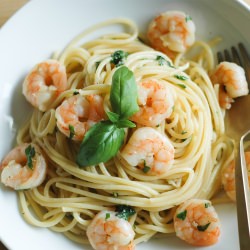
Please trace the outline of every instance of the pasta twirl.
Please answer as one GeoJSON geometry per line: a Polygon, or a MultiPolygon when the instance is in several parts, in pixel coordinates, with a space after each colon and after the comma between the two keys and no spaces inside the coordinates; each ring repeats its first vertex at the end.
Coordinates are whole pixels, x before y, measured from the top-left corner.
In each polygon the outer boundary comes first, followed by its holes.
{"type": "MultiPolygon", "coordinates": [[[[221,182],[219,177],[222,166],[233,156],[233,148],[231,140],[226,136],[223,118],[224,114],[219,105],[216,92],[208,76],[208,70],[213,68],[213,55],[209,44],[197,41],[192,48],[202,49],[199,55],[187,60],[186,54],[178,54],[174,62],[164,54],[151,48],[138,40],[138,30],[136,26],[131,20],[123,19],[113,19],[89,29],[76,38],[59,54],[53,58],[65,66],[67,73],[67,83],[70,87],[58,95],[45,112],[34,109],[31,119],[19,132],[17,138],[18,144],[31,141],[39,145],[45,154],[49,168],[46,179],[42,185],[34,189],[19,191],[20,206],[24,217],[30,224],[40,227],[47,227],[54,231],[63,233],[73,241],[84,244],[88,243],[86,232],[88,225],[97,212],[113,207],[118,204],[125,204],[135,208],[136,214],[131,217],[129,221],[134,226],[135,236],[135,244],[145,241],[158,234],[166,234],[174,232],[173,217],[177,205],[191,198],[198,198],[211,199],[220,189],[221,182]],[[124,63],[134,74],[137,83],[154,79],[164,84],[172,93],[175,101],[171,115],[155,127],[158,132],[168,137],[175,150],[173,166],[160,176],[147,174],[139,168],[131,167],[122,156],[120,152],[108,162],[83,168],[79,168],[75,161],[76,155],[79,149],[80,142],[72,140],[63,134],[57,129],[55,111],[62,101],[77,94],[83,97],[99,94],[103,99],[103,105],[106,112],[110,111],[109,95],[113,75],[117,68],[112,61],[112,55],[117,51],[123,51],[127,53],[124,63]],[[126,27],[131,32],[109,34],[93,40],[82,43],[86,35],[103,27],[111,24],[119,24],[126,27]]],[[[124,145],[128,142],[134,129],[126,129],[126,138],[124,145]]]]}

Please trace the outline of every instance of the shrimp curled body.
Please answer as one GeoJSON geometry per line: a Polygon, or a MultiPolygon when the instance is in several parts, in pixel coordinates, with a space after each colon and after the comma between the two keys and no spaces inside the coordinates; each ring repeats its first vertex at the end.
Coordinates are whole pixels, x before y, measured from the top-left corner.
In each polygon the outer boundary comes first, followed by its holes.
{"type": "Polygon", "coordinates": [[[214,208],[211,204],[211,202],[207,200],[192,199],[186,201],[179,206],[176,211],[174,217],[174,227],[176,232],[176,236],[190,244],[198,246],[207,246],[215,244],[218,240],[220,233],[220,224],[218,216],[214,208]]]}
{"type": "Polygon", "coordinates": [[[248,85],[246,79],[245,73],[242,67],[234,63],[228,62],[221,62],[215,69],[213,73],[212,73],[210,77],[213,84],[218,84],[220,85],[219,94],[219,102],[221,107],[226,109],[230,109],[231,107],[231,103],[233,102],[233,98],[235,98],[249,94],[248,93],[248,85]]]}
{"type": "Polygon", "coordinates": [[[158,16],[151,22],[149,26],[147,35],[152,47],[163,52],[173,59],[177,53],[181,53],[185,52],[187,48],[194,44],[195,38],[195,26],[190,16],[188,16],[184,13],[179,11],[170,11],[163,13],[158,16]]]}
{"type": "Polygon", "coordinates": [[[169,88],[162,82],[154,80],[149,80],[138,83],[138,99],[139,111],[132,116],[131,120],[141,125],[155,127],[163,122],[167,118],[170,116],[173,110],[174,102],[174,98],[173,94],[169,88]]]}
{"type": "MultiPolygon", "coordinates": [[[[222,183],[224,187],[224,189],[229,198],[233,201],[236,201],[236,197],[235,182],[235,160],[233,160],[229,165],[224,167],[222,171],[222,183]]],[[[249,188],[250,186],[250,151],[246,151],[245,154],[246,165],[248,172],[248,178],[249,188]]]]}
{"type": "Polygon", "coordinates": [[[87,236],[90,242],[92,247],[97,250],[134,250],[134,245],[133,241],[135,234],[129,222],[122,218],[116,217],[116,212],[112,211],[100,211],[94,218],[89,225],[87,229],[87,236]]]}
{"type": "Polygon", "coordinates": [[[121,156],[132,166],[136,166],[141,169],[146,173],[146,172],[151,175],[155,175],[159,176],[164,173],[173,165],[174,159],[174,148],[169,139],[154,129],[149,127],[144,127],[138,129],[134,132],[126,145],[121,152],[121,156]]]}
{"type": "Polygon", "coordinates": [[[23,93],[26,98],[33,106],[37,108],[41,111],[46,111],[49,107],[53,100],[62,92],[68,89],[67,76],[65,67],[55,60],[51,59],[40,63],[36,65],[26,77],[23,83],[23,93]]]}
{"type": "Polygon", "coordinates": [[[72,139],[78,141],[82,140],[87,130],[97,122],[103,119],[105,115],[103,105],[103,98],[98,95],[80,96],[82,95],[75,95],[63,101],[62,103],[56,110],[55,116],[57,120],[57,126],[62,133],[69,137],[71,134],[72,139]]]}
{"type": "Polygon", "coordinates": [[[6,185],[16,190],[33,188],[39,186],[44,180],[46,176],[47,165],[44,157],[40,149],[37,145],[25,143],[16,147],[9,152],[3,160],[1,164],[0,169],[2,169],[1,178],[1,182],[6,185]],[[27,165],[27,157],[25,151],[29,146],[34,149],[34,154],[32,158],[32,167],[27,165]]]}

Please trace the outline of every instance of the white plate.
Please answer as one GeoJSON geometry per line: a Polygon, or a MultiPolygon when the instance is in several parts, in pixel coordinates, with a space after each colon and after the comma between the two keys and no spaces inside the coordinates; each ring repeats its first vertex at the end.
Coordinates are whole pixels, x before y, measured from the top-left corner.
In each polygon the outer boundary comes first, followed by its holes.
{"type": "MultiPolygon", "coordinates": [[[[249,8],[240,2],[233,0],[157,0],[102,0],[45,0],[41,1],[35,0],[30,2],[13,17],[7,23],[0,32],[0,103],[0,160],[11,147],[14,141],[15,131],[27,118],[30,108],[21,94],[21,84],[25,75],[34,64],[49,57],[53,51],[62,49],[73,37],[92,24],[114,17],[125,17],[132,18],[139,26],[142,32],[146,29],[148,23],[156,14],[168,10],[181,10],[191,15],[197,27],[197,38],[208,39],[218,35],[222,36],[224,41],[219,48],[228,47],[240,41],[250,48],[250,34],[249,30],[250,18],[249,8]]],[[[11,250],[28,250],[32,249],[41,250],[45,249],[50,250],[58,249],[62,250],[71,249],[90,249],[73,243],[62,235],[54,233],[47,229],[31,227],[21,217],[18,210],[17,198],[15,193],[0,186],[0,238],[11,250]]],[[[235,250],[239,249],[238,242],[235,206],[231,204],[218,206],[217,207],[222,223],[222,233],[219,243],[205,249],[220,249],[235,250]]],[[[149,250],[153,248],[158,250],[183,249],[202,249],[190,246],[175,237],[166,237],[165,239],[155,240],[139,245],[137,249],[149,250]]]]}

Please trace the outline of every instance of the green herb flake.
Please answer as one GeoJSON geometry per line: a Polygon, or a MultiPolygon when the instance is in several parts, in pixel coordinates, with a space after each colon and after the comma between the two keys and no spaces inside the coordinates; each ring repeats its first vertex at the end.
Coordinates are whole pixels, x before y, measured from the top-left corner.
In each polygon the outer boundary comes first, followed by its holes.
{"type": "Polygon", "coordinates": [[[205,203],[205,208],[207,208],[211,206],[211,204],[209,203],[205,203]]]}
{"type": "Polygon", "coordinates": [[[177,215],[176,217],[182,220],[185,220],[187,214],[187,210],[184,210],[184,211],[178,214],[177,215]]]}
{"type": "Polygon", "coordinates": [[[122,218],[126,220],[128,220],[128,218],[136,213],[134,209],[130,206],[126,205],[118,205],[117,204],[116,209],[115,211],[117,212],[116,215],[118,218],[122,218]]]}
{"type": "Polygon", "coordinates": [[[118,50],[114,52],[111,56],[112,60],[111,58],[111,63],[115,64],[116,67],[123,65],[124,65],[126,58],[127,60],[128,52],[126,52],[122,50],[118,50]]]}
{"type": "Polygon", "coordinates": [[[174,68],[174,67],[170,62],[160,55],[157,55],[156,60],[157,62],[158,60],[158,65],[160,66],[164,66],[162,65],[166,64],[170,67],[174,68]]]}
{"type": "Polygon", "coordinates": [[[73,125],[69,125],[69,129],[70,133],[69,138],[72,139],[73,138],[75,134],[75,130],[73,125]]]}
{"type": "Polygon", "coordinates": [[[210,222],[204,225],[203,226],[199,225],[197,227],[198,230],[203,232],[207,230],[207,229],[211,223],[210,222]]]}
{"type": "Polygon", "coordinates": [[[75,91],[74,90],[73,95],[78,95],[79,93],[79,91],[75,91]]]}
{"type": "Polygon", "coordinates": [[[151,168],[150,167],[146,165],[146,161],[144,159],[144,167],[142,169],[143,172],[145,173],[149,172],[151,168]]]}
{"type": "Polygon", "coordinates": [[[183,84],[177,84],[178,86],[184,89],[186,89],[187,86],[183,84]]]}
{"type": "Polygon", "coordinates": [[[116,192],[113,192],[113,197],[118,198],[119,196],[120,195],[116,192]]]}
{"type": "Polygon", "coordinates": [[[98,68],[101,62],[102,61],[99,61],[95,62],[96,70],[98,68]]]}
{"type": "Polygon", "coordinates": [[[187,133],[187,131],[182,131],[181,134],[183,135],[187,133]]]}
{"type": "Polygon", "coordinates": [[[27,158],[27,166],[31,169],[33,169],[33,163],[32,159],[35,155],[36,151],[35,153],[35,148],[30,145],[25,149],[25,153],[27,158]]]}
{"type": "Polygon", "coordinates": [[[184,80],[183,81],[188,79],[188,77],[181,75],[174,75],[175,77],[176,78],[180,80],[184,80]]]}
{"type": "Polygon", "coordinates": [[[110,217],[110,213],[106,213],[105,220],[108,220],[110,217]]]}
{"type": "Polygon", "coordinates": [[[185,17],[185,21],[187,22],[192,20],[192,17],[188,15],[185,17]]]}

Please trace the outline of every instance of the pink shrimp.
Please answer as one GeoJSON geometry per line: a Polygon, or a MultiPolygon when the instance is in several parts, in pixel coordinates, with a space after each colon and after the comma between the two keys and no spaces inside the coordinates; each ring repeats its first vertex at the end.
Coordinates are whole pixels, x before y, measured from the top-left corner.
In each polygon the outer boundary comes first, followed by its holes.
{"type": "Polygon", "coordinates": [[[26,77],[23,83],[23,93],[27,100],[35,107],[42,111],[46,111],[53,100],[57,96],[63,91],[69,87],[67,81],[66,68],[57,61],[51,59],[40,63],[36,65],[26,77]]]}
{"type": "MultiPolygon", "coordinates": [[[[236,200],[235,180],[235,160],[233,160],[229,165],[224,167],[222,171],[222,183],[224,187],[224,189],[229,198],[234,201],[236,200]]],[[[248,174],[248,178],[249,186],[250,188],[250,151],[246,152],[245,151],[246,168],[247,166],[248,174]]]]}
{"type": "Polygon", "coordinates": [[[16,147],[9,152],[5,157],[2,162],[0,166],[0,171],[2,168],[1,178],[1,182],[6,185],[16,190],[33,188],[39,186],[44,180],[46,176],[47,165],[44,157],[39,147],[33,143],[31,144],[26,143],[16,147]]]}
{"type": "Polygon", "coordinates": [[[129,222],[122,218],[116,217],[116,212],[112,211],[100,211],[94,218],[89,225],[87,229],[87,235],[92,247],[97,250],[133,250],[135,247],[133,240],[135,234],[133,229],[129,222]]]}
{"type": "Polygon", "coordinates": [[[121,154],[124,159],[132,166],[136,166],[141,169],[145,173],[152,175],[160,175],[164,173],[173,165],[174,159],[174,148],[168,138],[160,133],[154,129],[149,127],[144,127],[138,129],[133,133],[125,147],[121,150],[121,154]]]}
{"type": "Polygon", "coordinates": [[[243,68],[238,65],[234,63],[228,62],[221,62],[215,69],[213,73],[210,76],[211,80],[213,84],[220,84],[219,93],[219,102],[221,107],[225,109],[230,109],[231,107],[231,103],[233,103],[233,98],[235,98],[249,94],[248,93],[248,86],[243,68]]]}
{"type": "Polygon", "coordinates": [[[74,140],[78,141],[82,140],[87,130],[97,122],[104,119],[105,115],[103,104],[103,98],[99,95],[91,95],[87,96],[75,95],[63,101],[63,102],[56,110],[55,116],[57,120],[57,126],[62,133],[74,140]]]}
{"type": "Polygon", "coordinates": [[[174,217],[174,227],[176,232],[176,236],[190,244],[198,246],[207,246],[215,244],[217,242],[220,235],[220,224],[218,216],[214,208],[211,204],[211,202],[207,200],[192,199],[186,201],[179,206],[176,211],[174,217]]]}
{"type": "Polygon", "coordinates": [[[161,14],[154,19],[150,24],[148,30],[147,36],[153,48],[160,51],[164,52],[166,54],[172,59],[179,53],[185,52],[187,48],[193,44],[195,40],[195,27],[194,23],[191,18],[191,17],[182,12],[176,11],[170,11],[161,14]]]}
{"type": "Polygon", "coordinates": [[[131,118],[131,120],[139,124],[146,126],[150,126],[155,127],[163,122],[167,118],[170,116],[173,110],[174,102],[174,98],[172,93],[170,89],[162,82],[155,80],[147,80],[138,83],[138,104],[140,108],[138,112],[134,114],[131,118]]]}

